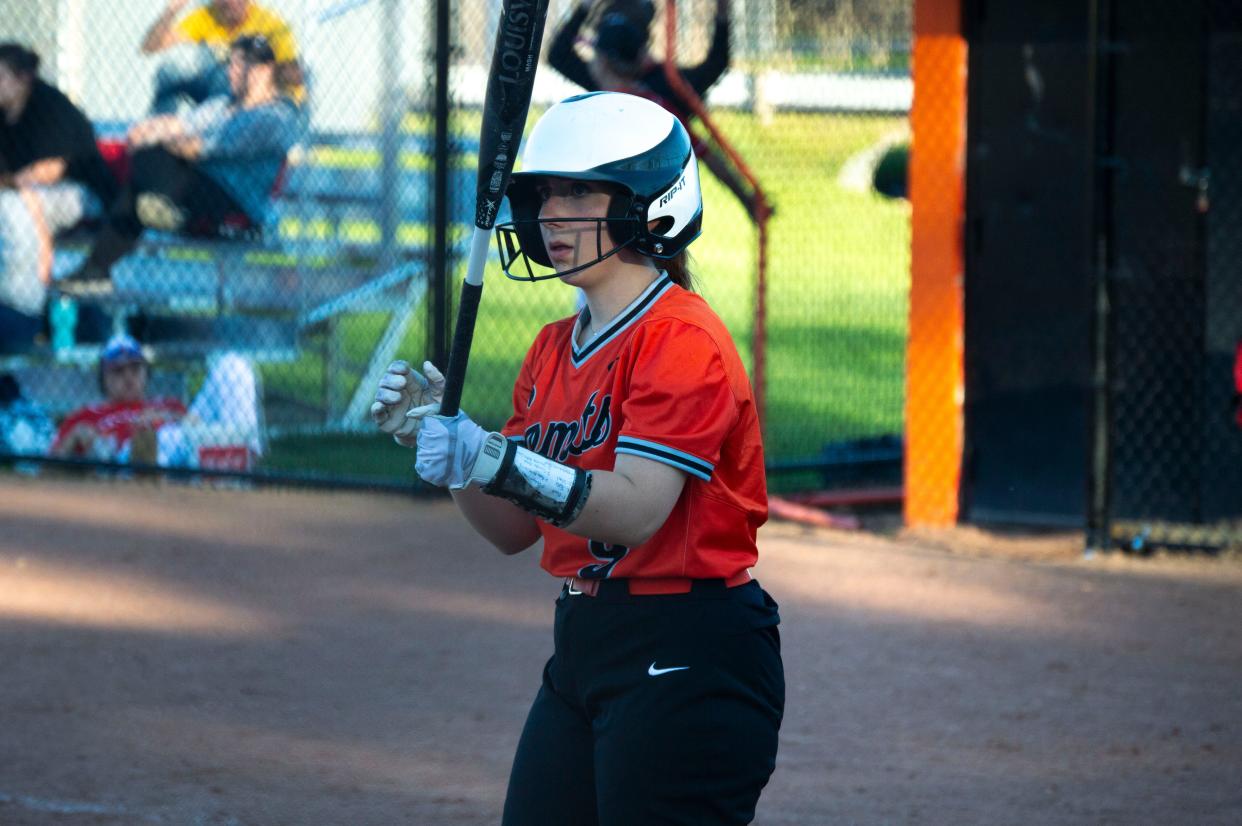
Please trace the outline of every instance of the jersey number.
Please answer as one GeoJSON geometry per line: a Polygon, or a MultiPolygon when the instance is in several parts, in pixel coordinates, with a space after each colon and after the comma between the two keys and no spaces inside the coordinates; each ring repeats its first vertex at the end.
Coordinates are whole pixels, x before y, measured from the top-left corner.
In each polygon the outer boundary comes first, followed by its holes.
{"type": "Polygon", "coordinates": [[[605,579],[609,577],[613,569],[631,550],[629,546],[607,543],[595,540],[588,540],[588,548],[590,553],[601,562],[584,566],[579,570],[579,577],[586,579],[605,579]]]}

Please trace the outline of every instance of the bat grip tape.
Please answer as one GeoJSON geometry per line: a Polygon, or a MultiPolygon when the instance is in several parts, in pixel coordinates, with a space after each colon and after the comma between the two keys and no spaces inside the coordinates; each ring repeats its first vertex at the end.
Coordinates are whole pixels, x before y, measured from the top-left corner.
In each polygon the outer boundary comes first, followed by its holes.
{"type": "Polygon", "coordinates": [[[446,376],[446,383],[440,409],[441,415],[450,417],[456,415],[460,407],[460,401],[483,287],[481,283],[476,285],[465,282],[462,287],[458,313],[446,376]]]}

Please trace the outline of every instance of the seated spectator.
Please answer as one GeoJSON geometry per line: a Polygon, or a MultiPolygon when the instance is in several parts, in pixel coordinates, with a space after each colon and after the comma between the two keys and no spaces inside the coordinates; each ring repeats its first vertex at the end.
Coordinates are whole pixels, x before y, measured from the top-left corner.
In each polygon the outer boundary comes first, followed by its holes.
{"type": "Polygon", "coordinates": [[[222,353],[210,358],[207,378],[188,410],[180,400],[169,397],[147,398],[149,363],[139,344],[130,336],[117,336],[106,345],[99,364],[99,381],[106,400],[71,413],[60,426],[49,452],[54,456],[197,468],[206,453],[224,448],[243,453],[246,463],[263,453],[259,380],[249,361],[234,353],[222,353]]]}
{"type": "Polygon", "coordinates": [[[165,54],[156,72],[154,97],[151,108],[153,114],[174,114],[184,101],[194,106],[214,97],[229,95],[230,89],[227,69],[229,45],[240,37],[250,35],[265,37],[271,45],[276,59],[276,83],[283,93],[299,106],[305,97],[304,81],[298,57],[296,42],[288,24],[276,13],[249,0],[210,0],[179,19],[189,0],[169,0],[164,10],[148,30],[141,44],[142,54],[165,54]]]}
{"type": "Polygon", "coordinates": [[[61,291],[71,295],[103,294],[111,290],[111,266],[135,247],[145,226],[172,231],[219,232],[226,218],[242,213],[257,226],[265,222],[270,194],[299,130],[296,108],[276,91],[275,60],[270,44],[263,38],[246,36],[233,43],[229,67],[232,96],[213,98],[183,115],[159,115],[140,122],[130,129],[128,141],[132,154],[130,180],[110,207],[104,226],[82,267],[56,284],[61,291]]]}
{"type": "Polygon", "coordinates": [[[179,421],[187,412],[181,400],[168,397],[147,398],[149,363],[138,343],[129,336],[117,336],[108,342],[101,356],[98,369],[99,387],[104,396],[104,402],[83,407],[67,416],[59,428],[50,450],[52,456],[64,458],[87,458],[103,461],[138,462],[152,465],[155,460],[155,431],[167,423],[179,421]]]}
{"type": "Polygon", "coordinates": [[[0,374],[0,452],[20,456],[40,456],[45,455],[54,437],[55,429],[52,421],[39,405],[25,397],[17,380],[11,373],[0,374]]]}
{"type": "MultiPolygon", "coordinates": [[[[691,136],[696,155],[748,210],[755,217],[762,208],[768,215],[773,212],[771,205],[759,202],[749,183],[742,177],[725,154],[691,128],[692,107],[667,80],[662,62],[656,61],[649,52],[650,26],[656,12],[650,0],[582,0],[554,36],[548,51],[548,63],[569,80],[589,91],[617,91],[644,97],[659,104],[683,122],[691,136]],[[602,5],[589,60],[584,60],[576,50],[582,28],[597,5],[602,5]]],[[[698,97],[703,98],[728,68],[730,60],[730,33],[729,0],[717,0],[712,41],[705,59],[698,65],[678,67],[682,76],[698,97]]]]}
{"type": "Polygon", "coordinates": [[[51,273],[53,240],[58,233],[98,213],[115,195],[117,185],[98,149],[93,128],[84,114],[58,89],[38,77],[39,55],[14,42],[0,44],[0,352],[26,350],[43,330],[47,288],[51,273]]]}

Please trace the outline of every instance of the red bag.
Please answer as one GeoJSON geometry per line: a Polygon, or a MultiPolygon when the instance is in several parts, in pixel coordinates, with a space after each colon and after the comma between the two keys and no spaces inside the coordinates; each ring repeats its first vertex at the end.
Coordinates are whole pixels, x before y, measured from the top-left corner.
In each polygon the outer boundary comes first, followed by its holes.
{"type": "Polygon", "coordinates": [[[1235,413],[1237,426],[1242,429],[1242,341],[1240,341],[1237,346],[1235,357],[1234,370],[1235,399],[1236,405],[1235,413]]]}
{"type": "Polygon", "coordinates": [[[248,446],[244,445],[199,447],[199,465],[201,469],[208,470],[243,472],[253,469],[253,455],[248,446]]]}

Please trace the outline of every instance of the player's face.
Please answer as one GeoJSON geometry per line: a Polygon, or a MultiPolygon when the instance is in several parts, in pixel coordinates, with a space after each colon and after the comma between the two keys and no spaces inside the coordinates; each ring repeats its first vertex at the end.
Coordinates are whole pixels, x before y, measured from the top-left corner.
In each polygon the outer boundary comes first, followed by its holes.
{"type": "Polygon", "coordinates": [[[140,401],[145,398],[147,375],[147,368],[145,363],[138,361],[104,367],[103,375],[105,394],[111,402],[129,402],[140,401]]]}
{"type": "Polygon", "coordinates": [[[615,245],[605,225],[596,220],[578,220],[606,218],[613,191],[611,186],[597,182],[552,178],[542,178],[535,187],[541,203],[539,216],[544,222],[539,225],[549,258],[558,271],[568,270],[607,254],[615,245]]]}

